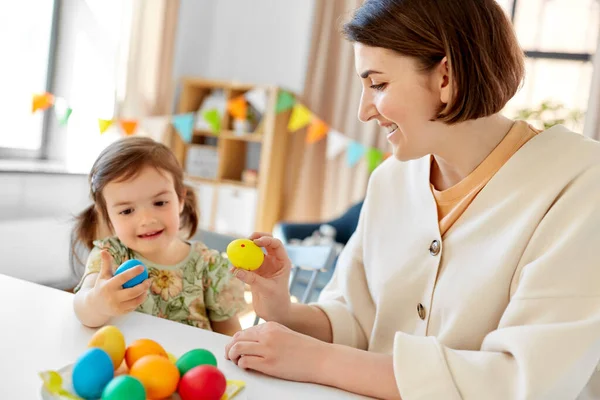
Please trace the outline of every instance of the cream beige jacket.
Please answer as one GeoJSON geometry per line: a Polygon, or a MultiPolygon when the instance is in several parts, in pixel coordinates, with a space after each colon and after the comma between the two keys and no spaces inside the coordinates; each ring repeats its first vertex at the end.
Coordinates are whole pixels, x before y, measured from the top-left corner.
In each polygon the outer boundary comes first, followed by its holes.
{"type": "Polygon", "coordinates": [[[530,140],[493,177],[444,237],[440,237],[436,207],[429,185],[430,157],[404,163],[390,158],[375,171],[370,181],[358,228],[341,255],[332,281],[323,291],[318,303],[332,323],[334,342],[376,352],[393,354],[395,377],[403,400],[432,399],[500,400],[523,399],[565,400],[574,399],[600,399],[600,374],[596,371],[600,358],[600,144],[557,125],[530,140]]]}

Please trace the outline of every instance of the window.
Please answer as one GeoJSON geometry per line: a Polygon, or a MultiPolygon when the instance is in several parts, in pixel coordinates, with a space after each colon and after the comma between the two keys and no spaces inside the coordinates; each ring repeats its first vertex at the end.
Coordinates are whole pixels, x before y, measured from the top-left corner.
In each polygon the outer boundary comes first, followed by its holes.
{"type": "Polygon", "coordinates": [[[584,119],[583,115],[587,107],[593,70],[592,57],[597,48],[600,26],[600,0],[504,0],[499,2],[511,17],[513,22],[518,39],[527,56],[525,81],[522,88],[509,103],[504,111],[506,116],[529,119],[542,129],[544,123],[560,122],[578,131],[582,131],[584,119]],[[544,108],[555,108],[559,111],[548,110],[548,116],[541,120],[530,113],[539,111],[544,108]]]}
{"type": "Polygon", "coordinates": [[[0,3],[0,53],[3,59],[0,85],[2,92],[0,99],[0,115],[2,119],[2,128],[0,132],[0,157],[17,156],[39,157],[43,151],[45,126],[44,113],[31,114],[31,93],[47,91],[49,87],[49,78],[51,74],[52,48],[55,38],[56,0],[19,0],[0,3]]]}

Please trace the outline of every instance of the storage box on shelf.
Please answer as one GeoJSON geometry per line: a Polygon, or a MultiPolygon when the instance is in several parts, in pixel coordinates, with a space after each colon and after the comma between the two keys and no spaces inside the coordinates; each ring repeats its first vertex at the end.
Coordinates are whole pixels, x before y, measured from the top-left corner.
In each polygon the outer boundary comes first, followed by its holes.
{"type": "MultiPolygon", "coordinates": [[[[232,235],[245,236],[254,231],[270,232],[280,218],[283,182],[285,170],[288,141],[287,124],[290,112],[276,113],[276,105],[279,88],[271,86],[250,85],[196,78],[183,78],[177,113],[196,112],[196,126],[191,143],[184,142],[171,127],[171,147],[186,170],[187,180],[197,191],[200,211],[200,226],[204,229],[232,235]],[[259,88],[266,92],[266,109],[259,120],[244,122],[233,119],[226,110],[227,100],[238,98],[248,91],[259,88]],[[219,111],[218,131],[203,120],[202,115],[207,109],[219,111]]],[[[257,111],[249,105],[254,116],[257,111]]]]}

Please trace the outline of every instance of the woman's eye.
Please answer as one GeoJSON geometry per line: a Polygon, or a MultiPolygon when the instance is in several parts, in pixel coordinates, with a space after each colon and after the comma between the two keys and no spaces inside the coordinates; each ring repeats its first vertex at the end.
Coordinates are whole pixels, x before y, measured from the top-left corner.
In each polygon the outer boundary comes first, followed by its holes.
{"type": "Polygon", "coordinates": [[[159,207],[161,207],[167,204],[169,202],[167,201],[157,201],[159,202],[155,202],[155,205],[159,207]]]}
{"type": "Polygon", "coordinates": [[[131,209],[127,209],[120,212],[119,214],[124,215],[128,215],[132,213],[133,211],[133,209],[129,208],[131,209]]]}
{"type": "Polygon", "coordinates": [[[387,83],[383,83],[379,84],[374,84],[369,87],[373,89],[376,90],[381,90],[385,88],[386,84],[387,83]]]}

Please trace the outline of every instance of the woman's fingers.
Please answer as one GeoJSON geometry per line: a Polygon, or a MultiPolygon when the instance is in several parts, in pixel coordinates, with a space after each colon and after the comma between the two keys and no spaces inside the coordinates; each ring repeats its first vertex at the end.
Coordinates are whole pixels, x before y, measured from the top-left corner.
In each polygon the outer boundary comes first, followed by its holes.
{"type": "Polygon", "coordinates": [[[238,364],[238,362],[241,357],[254,356],[264,358],[264,354],[265,350],[264,345],[257,342],[240,341],[236,343],[230,348],[228,353],[227,358],[236,364],[238,364]]]}

